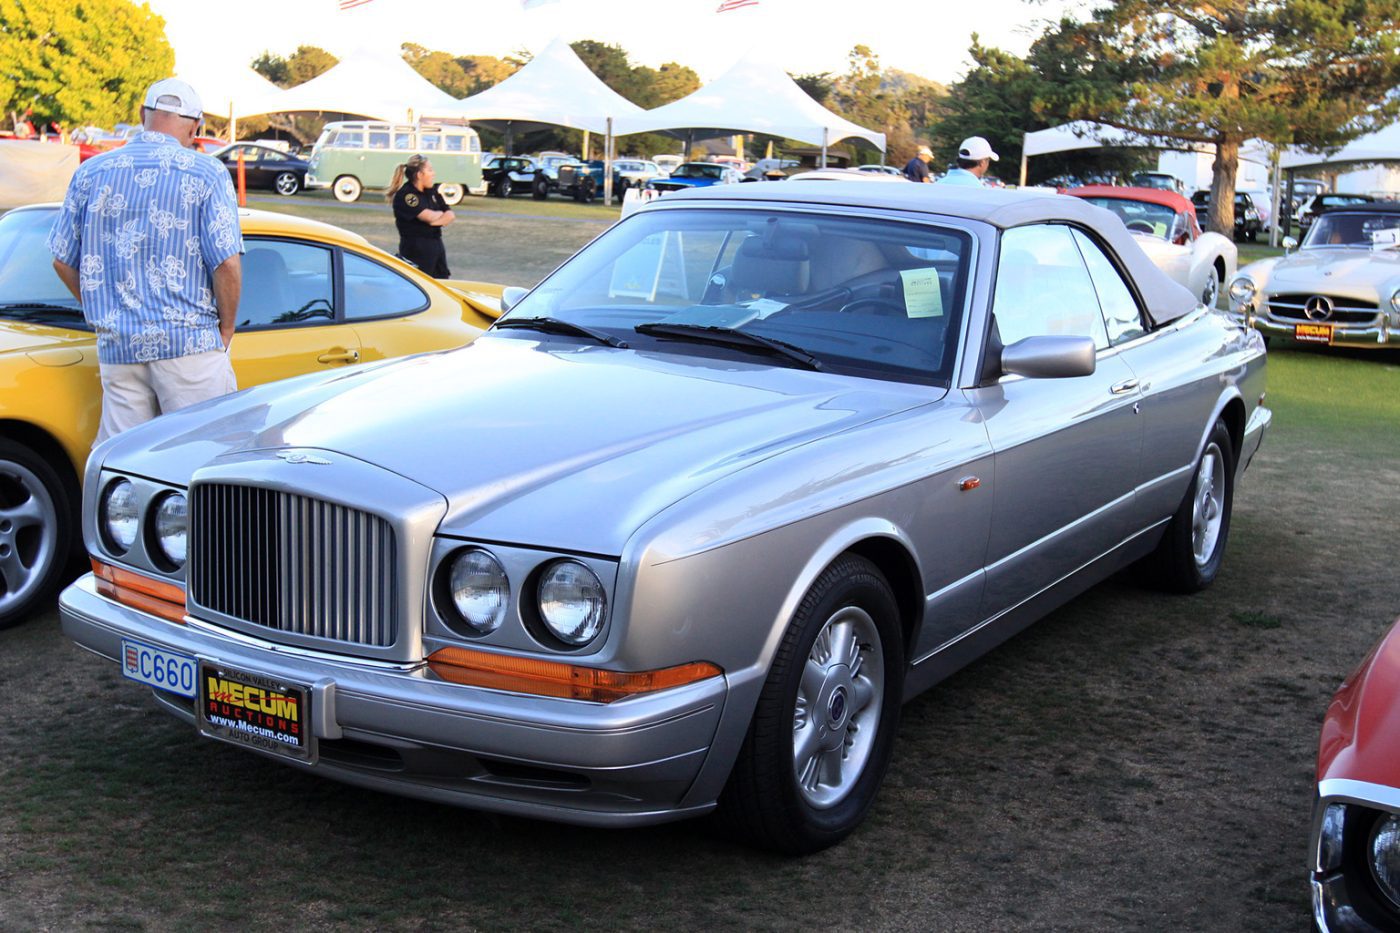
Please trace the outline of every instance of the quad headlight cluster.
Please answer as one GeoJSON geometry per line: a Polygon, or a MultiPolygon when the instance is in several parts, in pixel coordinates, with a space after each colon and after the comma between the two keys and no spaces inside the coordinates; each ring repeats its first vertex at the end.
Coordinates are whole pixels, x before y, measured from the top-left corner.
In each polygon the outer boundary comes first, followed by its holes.
{"type": "Polygon", "coordinates": [[[136,486],[130,479],[119,477],[110,481],[102,490],[97,515],[98,530],[105,546],[114,556],[126,556],[144,535],[147,555],[162,571],[173,572],[183,567],[187,557],[188,529],[188,502],[184,493],[174,490],[161,491],[142,502],[136,486]]]}
{"type": "MultiPolygon", "coordinates": [[[[587,646],[598,637],[607,619],[608,594],[597,574],[583,562],[563,556],[546,561],[530,570],[521,584],[519,613],[522,623],[535,639],[565,650],[587,646]]],[[[456,615],[448,620],[456,630],[470,636],[485,636],[497,631],[510,614],[512,584],[501,561],[492,553],[480,547],[466,547],[453,552],[439,565],[438,582],[439,603],[450,603],[439,608],[456,615]]]]}

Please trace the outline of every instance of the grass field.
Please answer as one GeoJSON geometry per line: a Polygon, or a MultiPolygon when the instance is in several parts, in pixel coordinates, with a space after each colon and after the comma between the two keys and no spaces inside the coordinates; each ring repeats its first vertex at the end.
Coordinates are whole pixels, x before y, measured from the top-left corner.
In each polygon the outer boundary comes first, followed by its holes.
{"type": "MultiPolygon", "coordinates": [[[[1166,597],[1119,578],[1106,582],[905,707],[892,771],[868,823],[844,845],[799,861],[734,847],[697,822],[629,832],[586,830],[418,803],[335,784],[206,740],[154,709],[144,691],[61,636],[54,611],[0,635],[0,929],[332,929],[827,928],[913,930],[1308,930],[1306,847],[1318,726],[1332,691],[1400,611],[1400,576],[1395,573],[1400,504],[1400,356],[1318,352],[1277,346],[1271,351],[1269,398],[1276,422],[1238,491],[1228,556],[1216,586],[1194,597],[1166,597]]],[[[493,201],[472,200],[448,249],[455,272],[500,262],[487,277],[527,285],[607,224],[588,207],[545,221],[493,201]]],[[[362,229],[378,243],[393,235],[384,211],[296,199],[274,205],[362,229]]]]}

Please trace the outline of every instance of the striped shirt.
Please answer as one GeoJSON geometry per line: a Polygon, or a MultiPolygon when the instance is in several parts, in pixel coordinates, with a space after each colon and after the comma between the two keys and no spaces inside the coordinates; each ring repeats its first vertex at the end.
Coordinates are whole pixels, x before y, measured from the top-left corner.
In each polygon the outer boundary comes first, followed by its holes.
{"type": "Polygon", "coordinates": [[[111,364],[139,363],[179,357],[222,348],[212,287],[212,270],[243,249],[235,196],[227,169],[215,158],[181,147],[173,137],[148,130],[117,150],[97,155],[80,165],[69,185],[64,202],[49,233],[47,245],[54,258],[79,271],[81,299],[85,317],[98,336],[98,361],[111,364]]]}

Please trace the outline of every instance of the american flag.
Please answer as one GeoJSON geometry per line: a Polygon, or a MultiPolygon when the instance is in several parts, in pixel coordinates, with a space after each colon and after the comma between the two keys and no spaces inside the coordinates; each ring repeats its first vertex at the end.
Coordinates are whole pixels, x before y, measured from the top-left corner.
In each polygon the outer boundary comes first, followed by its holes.
{"type": "Polygon", "coordinates": [[[720,13],[746,7],[758,5],[759,0],[722,0],[715,12],[720,13]]]}
{"type": "Polygon", "coordinates": [[[338,0],[339,9],[341,12],[367,4],[371,0],[338,0]]]}

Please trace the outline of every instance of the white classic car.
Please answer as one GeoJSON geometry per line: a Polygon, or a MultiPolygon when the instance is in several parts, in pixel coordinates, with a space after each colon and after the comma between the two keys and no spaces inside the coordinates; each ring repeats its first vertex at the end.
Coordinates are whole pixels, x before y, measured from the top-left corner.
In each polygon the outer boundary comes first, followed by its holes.
{"type": "Polygon", "coordinates": [[[1231,239],[1219,234],[1201,232],[1193,202],[1175,192],[1143,187],[1120,187],[1095,185],[1071,189],[1066,193],[1107,209],[1119,216],[1154,263],[1174,280],[1186,287],[1208,307],[1215,307],[1225,283],[1231,281],[1237,268],[1238,249],[1231,239]]]}
{"type": "MultiPolygon", "coordinates": [[[[1313,222],[1299,250],[1283,257],[1262,260],[1248,265],[1233,278],[1229,287],[1229,309],[1267,337],[1290,337],[1300,342],[1384,349],[1400,346],[1400,204],[1363,203],[1326,210],[1313,222]]],[[[1297,245],[1287,238],[1284,247],[1297,245]]]]}

